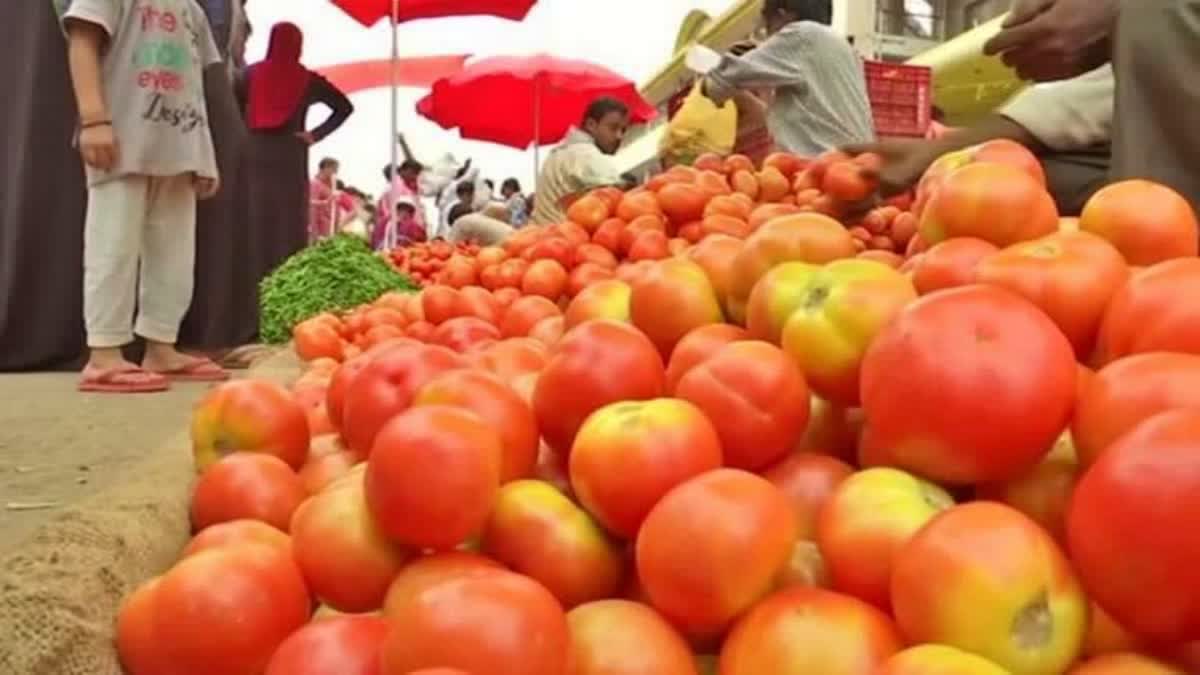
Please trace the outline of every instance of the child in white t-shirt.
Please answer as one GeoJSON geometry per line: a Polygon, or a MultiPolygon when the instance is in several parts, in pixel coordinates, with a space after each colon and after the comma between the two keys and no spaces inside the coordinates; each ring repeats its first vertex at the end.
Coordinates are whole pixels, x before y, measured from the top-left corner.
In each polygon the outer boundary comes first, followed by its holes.
{"type": "Polygon", "coordinates": [[[203,86],[203,69],[221,62],[204,12],[195,0],[72,0],[61,18],[68,42],[68,59],[80,116],[78,146],[87,168],[88,204],[84,234],[84,313],[90,357],[79,384],[80,391],[145,392],[166,390],[171,379],[214,381],[227,379],[230,375],[209,360],[183,355],[175,347],[179,326],[190,304],[193,290],[196,200],[212,197],[220,186],[212,139],[208,124],[203,86]],[[140,367],[123,359],[121,348],[133,341],[135,334],[147,340],[146,355],[140,367]]]}

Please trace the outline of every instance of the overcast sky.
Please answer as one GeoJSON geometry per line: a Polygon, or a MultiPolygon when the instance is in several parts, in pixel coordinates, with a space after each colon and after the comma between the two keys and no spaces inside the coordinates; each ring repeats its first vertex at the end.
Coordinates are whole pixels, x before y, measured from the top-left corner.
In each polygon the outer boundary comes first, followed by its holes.
{"type": "MultiPolygon", "coordinates": [[[[691,9],[703,9],[715,15],[732,5],[735,0],[541,0],[522,24],[487,18],[441,19],[404,24],[400,29],[401,56],[471,53],[480,56],[544,52],[598,62],[641,84],[668,60],[682,20],[691,9]]],[[[387,57],[390,52],[390,28],[382,24],[368,31],[341,13],[327,0],[271,0],[249,3],[249,12],[256,31],[247,51],[247,60],[256,60],[264,54],[270,26],[277,21],[289,20],[299,25],[306,33],[305,64],[314,69],[339,63],[387,57]]],[[[313,149],[313,162],[326,155],[342,159],[342,178],[370,193],[379,194],[383,181],[380,171],[390,158],[388,143],[390,96],[386,89],[355,94],[356,114],[340,131],[313,149]]],[[[419,159],[430,161],[450,150],[460,157],[471,156],[496,183],[509,176],[519,177],[528,192],[532,187],[532,155],[490,144],[466,141],[417,115],[412,108],[424,92],[405,88],[401,92],[399,121],[419,159]]],[[[325,113],[324,109],[313,108],[314,120],[325,113]]]]}

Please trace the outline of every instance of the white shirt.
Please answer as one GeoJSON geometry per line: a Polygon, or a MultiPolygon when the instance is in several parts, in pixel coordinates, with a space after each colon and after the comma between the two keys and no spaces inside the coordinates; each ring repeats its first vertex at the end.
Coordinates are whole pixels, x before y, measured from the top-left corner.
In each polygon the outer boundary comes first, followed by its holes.
{"type": "Polygon", "coordinates": [[[1111,141],[1114,111],[1115,77],[1110,64],[1073,79],[1034,85],[1021,92],[999,110],[1000,114],[1025,128],[1047,147],[1056,151],[1076,151],[1107,144],[1111,141]]]}

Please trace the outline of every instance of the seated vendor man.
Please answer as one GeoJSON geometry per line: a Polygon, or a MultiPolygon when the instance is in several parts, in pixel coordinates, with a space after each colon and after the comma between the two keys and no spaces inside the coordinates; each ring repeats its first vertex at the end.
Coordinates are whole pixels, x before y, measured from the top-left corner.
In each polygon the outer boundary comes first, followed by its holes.
{"type": "Polygon", "coordinates": [[[620,147],[630,121],[629,109],[625,104],[615,99],[604,97],[592,102],[586,110],[580,127],[571,130],[561,144],[554,148],[544,162],[539,177],[531,222],[540,225],[556,224],[566,220],[566,211],[575,200],[596,188],[622,185],[622,179],[611,158],[620,147]]]}

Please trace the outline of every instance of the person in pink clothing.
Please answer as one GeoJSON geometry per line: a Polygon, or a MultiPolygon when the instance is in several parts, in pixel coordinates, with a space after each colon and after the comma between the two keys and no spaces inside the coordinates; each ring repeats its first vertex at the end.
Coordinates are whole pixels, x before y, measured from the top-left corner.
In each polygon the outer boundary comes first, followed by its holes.
{"type": "Polygon", "coordinates": [[[335,200],[337,196],[337,185],[336,176],[339,169],[339,162],[331,158],[324,158],[319,164],[318,174],[311,180],[309,192],[310,203],[308,237],[310,243],[329,236],[333,233],[335,200]]]}
{"type": "Polygon", "coordinates": [[[377,208],[378,218],[372,237],[373,248],[389,248],[394,245],[394,241],[397,236],[393,226],[396,207],[402,200],[406,200],[415,207],[414,221],[422,227],[426,226],[424,211],[420,206],[420,196],[421,190],[419,180],[424,167],[420,162],[410,158],[405,160],[396,172],[391,165],[383,170],[390,187],[380,198],[377,208]]]}

